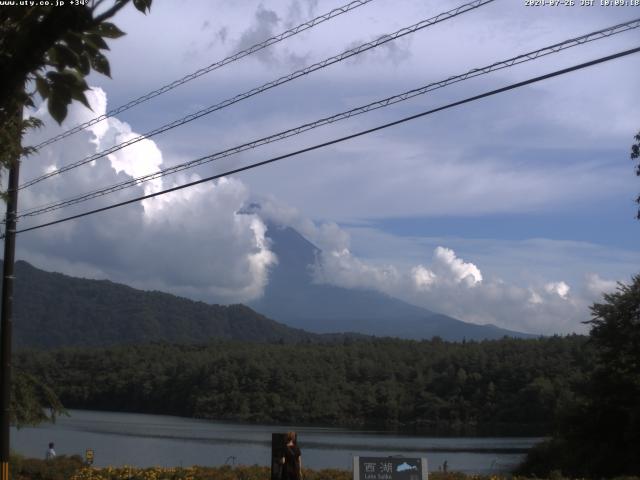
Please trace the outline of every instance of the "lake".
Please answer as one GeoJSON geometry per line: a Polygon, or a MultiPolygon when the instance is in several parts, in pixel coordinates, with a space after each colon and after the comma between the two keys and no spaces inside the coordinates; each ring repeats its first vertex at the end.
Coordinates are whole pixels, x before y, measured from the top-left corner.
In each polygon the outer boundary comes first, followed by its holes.
{"type": "Polygon", "coordinates": [[[84,454],[85,449],[90,448],[95,452],[94,465],[169,466],[188,466],[192,465],[215,466],[226,464],[269,465],[271,452],[271,433],[294,430],[298,432],[304,467],[316,469],[327,468],[351,469],[353,455],[366,456],[386,456],[427,457],[429,471],[437,471],[444,461],[448,462],[449,469],[469,473],[493,473],[507,471],[522,460],[527,449],[543,439],[536,437],[431,437],[331,428],[236,424],[168,416],[76,410],[70,410],[70,417],[60,417],[55,424],[11,430],[11,449],[26,456],[43,458],[49,442],[55,442],[57,455],[84,454]]]}

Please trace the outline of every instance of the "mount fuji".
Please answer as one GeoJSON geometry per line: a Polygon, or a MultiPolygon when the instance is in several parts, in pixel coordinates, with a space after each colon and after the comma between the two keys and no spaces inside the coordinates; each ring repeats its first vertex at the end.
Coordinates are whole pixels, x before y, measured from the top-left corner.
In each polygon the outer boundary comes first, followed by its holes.
{"type": "Polygon", "coordinates": [[[464,322],[449,316],[422,308],[373,290],[352,289],[313,282],[312,269],[320,250],[294,229],[269,224],[267,234],[272,242],[272,249],[278,258],[278,264],[271,270],[268,284],[262,297],[250,303],[251,308],[277,321],[293,327],[316,333],[333,333],[346,332],[411,339],[429,339],[436,336],[451,341],[497,339],[505,336],[527,338],[533,335],[503,329],[490,324],[481,325],[464,322]]]}

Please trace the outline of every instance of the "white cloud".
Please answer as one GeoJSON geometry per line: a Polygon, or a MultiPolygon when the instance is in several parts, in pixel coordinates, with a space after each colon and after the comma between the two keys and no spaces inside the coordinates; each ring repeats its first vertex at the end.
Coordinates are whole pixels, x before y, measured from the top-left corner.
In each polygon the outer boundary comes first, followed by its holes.
{"type": "Polygon", "coordinates": [[[417,290],[429,290],[436,285],[441,284],[463,284],[468,287],[473,287],[482,282],[482,275],[479,269],[472,263],[467,263],[456,256],[455,252],[451,249],[439,246],[434,251],[432,269],[429,269],[420,264],[411,269],[411,276],[413,283],[417,290]]]}
{"type": "Polygon", "coordinates": [[[381,266],[371,265],[353,256],[347,248],[340,250],[323,251],[313,269],[315,281],[319,283],[327,283],[348,288],[367,288],[379,290],[383,290],[397,284],[399,280],[399,273],[393,265],[381,266]]]}
{"type": "Polygon", "coordinates": [[[462,259],[458,258],[453,250],[439,246],[434,252],[434,271],[442,277],[447,278],[455,283],[462,283],[470,287],[472,287],[482,282],[482,275],[479,269],[472,263],[465,263],[462,259]]]}
{"type": "Polygon", "coordinates": [[[436,276],[433,272],[422,265],[415,266],[411,270],[411,274],[416,290],[428,290],[435,284],[436,280],[436,276]]]}
{"type": "Polygon", "coordinates": [[[563,299],[567,299],[568,294],[571,288],[563,281],[558,282],[550,282],[544,285],[544,290],[550,294],[554,294],[563,299]]]}
{"type": "Polygon", "coordinates": [[[594,301],[600,301],[603,294],[607,293],[611,293],[615,291],[617,287],[618,282],[612,280],[608,280],[601,278],[598,274],[594,273],[588,273],[586,276],[585,287],[588,293],[594,297],[594,301]]]}
{"type": "Polygon", "coordinates": [[[541,296],[534,289],[530,288],[529,290],[530,292],[530,296],[528,300],[530,304],[537,305],[543,303],[543,300],[541,296]]]}
{"type": "MultiPolygon", "coordinates": [[[[588,305],[591,300],[588,296],[574,294],[566,281],[545,281],[543,277],[531,278],[524,284],[509,282],[494,276],[486,278],[476,263],[461,258],[453,249],[439,245],[433,247],[431,264],[413,264],[391,259],[383,260],[375,259],[375,252],[381,252],[385,249],[375,242],[375,235],[366,238],[374,241],[372,257],[366,259],[354,254],[350,249],[351,239],[348,232],[334,223],[316,223],[304,217],[299,212],[271,199],[260,200],[260,215],[270,221],[293,227],[305,235],[308,240],[324,248],[312,269],[316,281],[349,288],[364,288],[377,290],[431,310],[447,314],[465,321],[481,324],[492,323],[508,329],[543,334],[555,333],[586,332],[582,321],[588,318],[588,305]]],[[[406,242],[397,244],[400,250],[411,246],[406,242]]],[[[401,242],[398,237],[391,237],[390,241],[401,242]]]]}
{"type": "MultiPolygon", "coordinates": [[[[159,289],[208,301],[226,303],[251,300],[260,296],[268,278],[268,270],[276,261],[265,235],[265,227],[259,216],[239,213],[248,201],[249,191],[239,180],[222,178],[218,181],[204,184],[49,228],[20,235],[18,255],[44,268],[55,268],[69,274],[88,274],[93,277],[105,277],[144,289],[159,289]]],[[[21,197],[21,210],[160,169],[164,163],[162,153],[154,141],[145,140],[116,153],[42,182],[24,191],[21,197]]],[[[63,165],[137,135],[126,122],[111,118],[95,127],[55,144],[24,163],[23,178],[33,178],[44,172],[51,165],[63,165]]],[[[198,178],[197,175],[181,175],[148,182],[78,207],[80,211],[105,205],[198,178]]],[[[41,107],[38,114],[44,118],[48,128],[31,136],[30,141],[34,143],[59,131],[41,107]]],[[[99,88],[89,95],[96,116],[105,112],[106,96],[99,88]]],[[[85,120],[87,110],[74,104],[62,129],[85,120]]],[[[29,221],[29,225],[62,217],[77,209],[57,211],[29,221]]]]}

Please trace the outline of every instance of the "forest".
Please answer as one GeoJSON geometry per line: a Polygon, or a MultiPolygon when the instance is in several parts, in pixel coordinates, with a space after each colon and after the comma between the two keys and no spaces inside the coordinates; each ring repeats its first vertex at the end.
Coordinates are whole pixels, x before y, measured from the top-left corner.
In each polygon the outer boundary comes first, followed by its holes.
{"type": "Polygon", "coordinates": [[[71,348],[47,351],[23,350],[15,355],[15,368],[36,376],[55,389],[65,407],[176,415],[220,420],[351,426],[452,434],[492,433],[497,434],[550,434],[558,415],[574,398],[574,386],[580,384],[591,369],[591,355],[587,337],[575,335],[524,340],[507,338],[491,341],[452,343],[435,338],[426,342],[392,339],[348,339],[331,344],[301,343],[293,344],[222,341],[201,345],[153,344],[99,348],[71,348]]]}

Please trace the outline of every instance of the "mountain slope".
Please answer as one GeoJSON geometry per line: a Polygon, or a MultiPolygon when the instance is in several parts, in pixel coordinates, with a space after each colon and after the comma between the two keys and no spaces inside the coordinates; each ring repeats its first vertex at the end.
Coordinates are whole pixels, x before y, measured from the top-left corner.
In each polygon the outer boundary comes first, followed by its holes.
{"type": "Polygon", "coordinates": [[[288,325],[318,333],[331,332],[357,332],[365,334],[415,339],[430,338],[436,335],[446,340],[476,340],[501,338],[505,335],[515,337],[529,337],[530,335],[503,329],[490,325],[478,325],[465,322],[415,306],[376,291],[351,289],[313,283],[309,265],[313,264],[319,250],[292,228],[281,228],[270,225],[267,234],[273,242],[272,247],[278,257],[278,265],[272,269],[264,296],[249,304],[256,310],[288,325]]]}
{"type": "Polygon", "coordinates": [[[40,270],[23,261],[18,261],[15,266],[14,309],[13,336],[16,347],[51,348],[65,346],[103,346],[123,344],[164,341],[174,343],[201,343],[213,338],[258,341],[296,341],[317,340],[317,336],[291,328],[271,320],[243,305],[220,306],[207,304],[156,291],[146,292],[108,281],[88,280],[40,270]]]}

